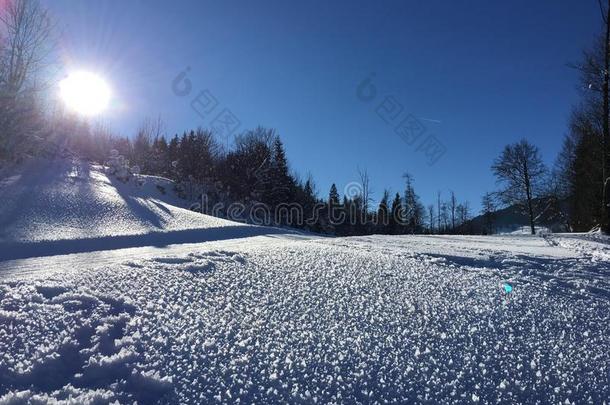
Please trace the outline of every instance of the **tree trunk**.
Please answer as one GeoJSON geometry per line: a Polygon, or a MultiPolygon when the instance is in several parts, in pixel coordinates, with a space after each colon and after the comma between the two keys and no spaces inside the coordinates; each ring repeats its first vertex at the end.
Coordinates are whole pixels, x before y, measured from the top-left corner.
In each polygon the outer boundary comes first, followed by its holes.
{"type": "Polygon", "coordinates": [[[528,206],[529,216],[530,222],[531,234],[534,235],[536,234],[535,229],[533,211],[532,202],[531,197],[528,197],[528,206]]]}
{"type": "MultiPolygon", "coordinates": [[[[608,177],[606,177],[606,181],[604,184],[604,204],[607,204],[603,208],[606,215],[605,227],[602,227],[602,231],[606,234],[610,234],[610,167],[606,173],[608,173],[608,177]]],[[[610,153],[606,157],[606,162],[610,161],[610,153]]]]}
{"type": "Polygon", "coordinates": [[[534,219],[533,206],[532,199],[531,186],[528,168],[526,161],[523,165],[526,191],[526,195],[528,208],[528,212],[531,231],[531,234],[534,235],[536,234],[535,230],[534,219]]]}
{"type": "Polygon", "coordinates": [[[610,233],[610,192],[608,192],[610,177],[610,125],[609,121],[610,111],[609,93],[610,45],[610,0],[609,0],[605,18],[605,29],[606,27],[604,50],[604,60],[603,93],[603,149],[602,153],[603,159],[603,176],[602,180],[603,186],[602,208],[601,229],[606,234],[610,233]]]}
{"type": "Polygon", "coordinates": [[[437,216],[438,230],[438,234],[441,234],[441,202],[440,198],[441,198],[440,190],[437,194],[437,216]]]}

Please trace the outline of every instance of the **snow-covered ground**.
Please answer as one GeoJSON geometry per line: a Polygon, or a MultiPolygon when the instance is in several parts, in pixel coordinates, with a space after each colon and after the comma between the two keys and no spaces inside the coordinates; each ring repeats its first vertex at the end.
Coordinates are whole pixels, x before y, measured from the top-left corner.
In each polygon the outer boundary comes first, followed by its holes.
{"type": "Polygon", "coordinates": [[[172,244],[224,239],[237,236],[244,237],[268,233],[287,232],[272,228],[256,227],[203,215],[185,209],[186,202],[177,197],[170,180],[152,176],[139,176],[126,184],[107,174],[103,167],[78,161],[64,160],[32,160],[23,165],[0,174],[0,260],[14,259],[142,246],[164,246],[172,244]]]}
{"type": "MultiPolygon", "coordinates": [[[[344,238],[321,238],[260,228],[258,233],[244,235],[241,224],[210,239],[179,241],[161,246],[129,245],[102,251],[76,250],[71,254],[0,261],[0,403],[45,403],[50,401],[144,403],[282,402],[301,403],[579,403],[605,404],[610,396],[610,240],[598,235],[571,235],[470,237],[450,236],[379,236],[344,238]],[[514,288],[506,293],[505,282],[514,288]]],[[[34,247],[43,238],[33,235],[28,240],[34,247]]],[[[201,215],[199,221],[217,221],[201,215]]]]}

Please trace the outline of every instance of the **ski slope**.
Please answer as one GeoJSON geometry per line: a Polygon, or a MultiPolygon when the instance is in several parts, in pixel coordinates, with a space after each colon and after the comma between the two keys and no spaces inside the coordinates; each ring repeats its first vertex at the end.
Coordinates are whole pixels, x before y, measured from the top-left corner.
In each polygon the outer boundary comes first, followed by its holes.
{"type": "Polygon", "coordinates": [[[185,201],[175,195],[173,181],[153,176],[138,176],[125,184],[106,173],[103,167],[76,160],[63,159],[51,160],[30,160],[24,165],[0,174],[0,260],[4,260],[144,246],[157,246],[251,236],[270,233],[287,232],[273,228],[256,227],[199,214],[184,208],[185,201]]]}
{"type": "MultiPolygon", "coordinates": [[[[378,236],[343,238],[323,238],[260,227],[246,235],[241,224],[205,226],[214,219],[200,215],[198,237],[206,238],[205,228],[220,228],[215,238],[146,246],[146,234],[171,231],[156,227],[138,228],[144,243],[108,249],[74,251],[64,254],[29,255],[0,261],[0,403],[113,403],[310,403],[608,403],[610,387],[610,240],[599,235],[497,236],[378,236]],[[514,288],[510,294],[503,287],[506,282],[514,288]]],[[[40,243],[51,249],[47,234],[5,233],[6,243],[40,243]]],[[[96,237],[123,236],[110,225],[96,237]]],[[[62,231],[52,235],[68,244],[71,236],[62,231]]],[[[88,238],[76,227],[77,241],[88,238]]],[[[94,190],[106,186],[86,180],[94,190]]],[[[22,220],[21,230],[33,226],[22,220]]],[[[158,198],[142,194],[145,200],[158,198]]]]}

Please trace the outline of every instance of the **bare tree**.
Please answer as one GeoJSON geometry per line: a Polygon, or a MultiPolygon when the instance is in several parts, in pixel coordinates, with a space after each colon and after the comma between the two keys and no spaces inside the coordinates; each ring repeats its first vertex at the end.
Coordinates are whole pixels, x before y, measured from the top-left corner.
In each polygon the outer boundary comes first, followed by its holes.
{"type": "Polygon", "coordinates": [[[370,188],[370,180],[367,169],[360,170],[362,169],[358,168],[358,172],[362,188],[361,194],[362,200],[362,208],[364,212],[365,219],[368,214],[369,210],[369,205],[372,199],[372,191],[370,188]]]}
{"type": "Polygon", "coordinates": [[[501,155],[497,158],[492,166],[492,170],[497,178],[497,182],[502,184],[504,187],[498,194],[502,201],[508,205],[517,204],[525,209],[529,218],[531,233],[535,234],[535,217],[534,213],[533,200],[538,197],[543,190],[544,175],[546,174],[546,169],[540,157],[539,152],[537,147],[531,144],[525,139],[520,142],[506,146],[501,155]]]}
{"type": "Polygon", "coordinates": [[[429,228],[430,235],[434,233],[434,225],[435,221],[434,212],[434,206],[435,205],[431,204],[429,205],[428,206],[429,226],[430,230],[429,228]]]}
{"type": "Polygon", "coordinates": [[[449,207],[447,203],[445,202],[444,201],[441,205],[441,216],[444,229],[446,233],[449,227],[450,216],[449,211],[449,207]]]}
{"type": "Polygon", "coordinates": [[[462,228],[462,233],[466,233],[467,231],[466,226],[467,220],[468,222],[471,218],[470,204],[466,201],[466,202],[458,204],[456,208],[458,219],[462,228]]]}
{"type": "Polygon", "coordinates": [[[48,65],[48,58],[52,50],[52,44],[49,40],[53,29],[52,23],[47,11],[40,4],[38,0],[9,0],[4,2],[0,15],[0,29],[4,34],[0,49],[0,153],[10,153],[13,149],[16,142],[23,141],[25,137],[35,130],[37,126],[35,122],[39,117],[35,97],[42,88],[39,81],[39,75],[48,65]]]}
{"type": "Polygon", "coordinates": [[[441,214],[441,191],[438,191],[437,194],[437,218],[438,232],[440,235],[441,231],[441,223],[442,219],[441,214]]]}
{"type": "Polygon", "coordinates": [[[0,82],[8,94],[17,94],[25,90],[28,85],[33,86],[36,75],[47,66],[47,62],[51,49],[48,39],[49,39],[53,27],[47,11],[40,4],[38,0],[12,0],[5,3],[4,12],[0,14],[0,22],[6,30],[5,37],[1,48],[2,54],[0,77],[0,82]]]}
{"type": "Polygon", "coordinates": [[[449,205],[451,216],[452,231],[455,231],[456,224],[455,219],[456,221],[456,216],[457,200],[454,192],[452,190],[450,193],[450,198],[449,205]]]}
{"type": "Polygon", "coordinates": [[[165,135],[165,124],[160,115],[155,119],[148,117],[143,120],[137,131],[143,133],[146,138],[151,142],[165,135]]]}
{"type": "Polygon", "coordinates": [[[165,125],[160,116],[158,116],[157,119],[145,118],[140,125],[137,130],[135,138],[133,142],[133,152],[131,157],[133,161],[143,173],[148,174],[153,164],[152,147],[160,138],[164,137],[165,125]]]}

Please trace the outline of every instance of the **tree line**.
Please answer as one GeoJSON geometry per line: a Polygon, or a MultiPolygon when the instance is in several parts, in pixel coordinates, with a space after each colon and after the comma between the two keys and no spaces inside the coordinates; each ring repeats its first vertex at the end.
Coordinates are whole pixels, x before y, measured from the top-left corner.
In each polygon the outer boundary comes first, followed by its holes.
{"type": "Polygon", "coordinates": [[[605,234],[610,234],[610,133],[609,122],[610,112],[609,89],[610,49],[610,0],[605,4],[599,0],[602,25],[602,33],[596,38],[591,47],[583,52],[582,60],[570,65],[580,72],[580,81],[581,101],[573,110],[570,118],[568,132],[564,139],[562,148],[552,171],[554,187],[557,198],[565,203],[564,212],[568,229],[572,231],[588,231],[599,227],[605,234]]]}
{"type": "Polygon", "coordinates": [[[333,183],[328,192],[320,196],[312,176],[302,178],[291,169],[282,140],[274,129],[258,127],[236,136],[232,147],[227,149],[214,135],[211,130],[199,128],[168,138],[164,136],[163,123],[158,120],[145,120],[133,138],[115,136],[100,127],[91,129],[83,122],[65,120],[61,132],[65,138],[61,141],[79,156],[101,163],[107,163],[113,151],[125,158],[121,161],[134,173],[164,177],[174,180],[177,193],[192,203],[191,208],[203,213],[243,220],[252,219],[247,217],[235,217],[228,211],[232,204],[238,203],[245,207],[268,207],[264,224],[282,225],[306,229],[315,232],[339,235],[445,233],[463,233],[467,231],[466,223],[472,217],[468,202],[459,202],[452,191],[450,201],[439,201],[438,210],[426,211],[414,187],[414,178],[408,174],[404,174],[405,190],[393,194],[385,190],[378,204],[374,205],[367,170],[358,170],[359,179],[351,190],[347,186],[342,195],[333,183]]]}

